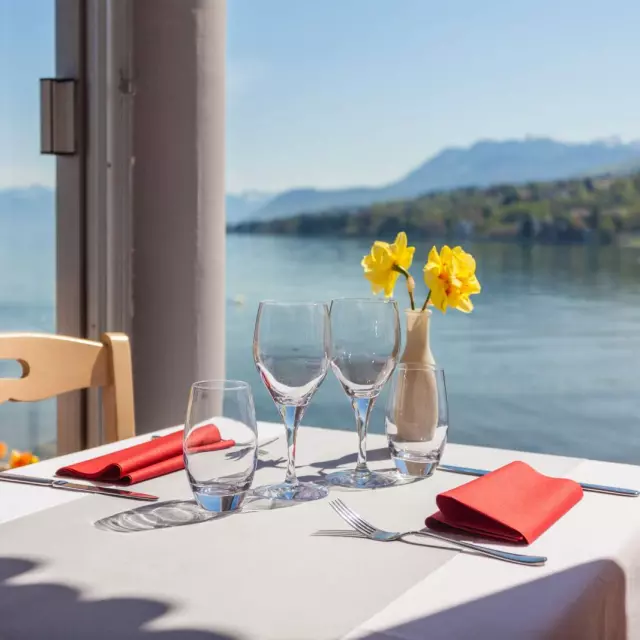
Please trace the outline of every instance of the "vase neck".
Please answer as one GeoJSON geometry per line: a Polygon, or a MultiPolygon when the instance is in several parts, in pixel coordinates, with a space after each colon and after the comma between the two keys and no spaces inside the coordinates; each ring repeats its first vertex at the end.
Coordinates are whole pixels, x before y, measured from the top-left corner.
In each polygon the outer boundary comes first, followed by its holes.
{"type": "Polygon", "coordinates": [[[406,335],[405,348],[401,360],[402,363],[430,364],[436,364],[430,348],[430,325],[431,311],[427,310],[423,312],[419,311],[406,311],[406,335]]]}

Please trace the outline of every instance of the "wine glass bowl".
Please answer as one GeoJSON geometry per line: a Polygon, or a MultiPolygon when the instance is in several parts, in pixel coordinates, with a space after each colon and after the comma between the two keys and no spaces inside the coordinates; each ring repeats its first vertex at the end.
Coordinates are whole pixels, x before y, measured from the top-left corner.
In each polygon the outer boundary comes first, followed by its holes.
{"type": "Polygon", "coordinates": [[[306,354],[299,353],[283,354],[275,357],[259,350],[256,356],[256,366],[263,382],[276,404],[290,404],[298,406],[306,406],[317,388],[321,383],[326,375],[328,363],[324,358],[312,353],[306,354]]]}
{"type": "Polygon", "coordinates": [[[334,356],[331,363],[332,369],[346,394],[351,397],[361,394],[368,397],[372,391],[378,394],[393,371],[396,361],[388,358],[372,356],[366,359],[354,357],[350,354],[342,354],[334,356]]]}

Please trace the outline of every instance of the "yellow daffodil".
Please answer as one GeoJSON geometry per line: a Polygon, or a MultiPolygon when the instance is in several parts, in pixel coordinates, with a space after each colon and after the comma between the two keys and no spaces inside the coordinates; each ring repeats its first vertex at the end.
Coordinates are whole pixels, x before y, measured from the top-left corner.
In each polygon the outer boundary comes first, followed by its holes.
{"type": "Polygon", "coordinates": [[[7,445],[3,442],[0,441],[0,459],[4,459],[6,457],[8,449],[7,450],[7,445]]]}
{"type": "Polygon", "coordinates": [[[481,292],[481,286],[475,274],[476,264],[473,257],[458,246],[453,249],[445,245],[439,254],[435,246],[429,253],[428,260],[423,270],[425,283],[430,290],[430,302],[445,314],[448,307],[454,308],[469,314],[474,308],[469,296],[481,292]]]}
{"type": "Polygon", "coordinates": [[[364,275],[370,282],[374,295],[384,291],[385,297],[392,297],[397,278],[401,273],[406,276],[411,297],[413,292],[413,280],[408,272],[412,262],[415,248],[407,246],[407,234],[401,231],[397,236],[393,244],[381,241],[374,242],[369,255],[364,257],[361,264],[364,269],[364,275]]]}
{"type": "Polygon", "coordinates": [[[9,462],[9,468],[16,468],[39,462],[39,458],[28,451],[24,452],[13,450],[10,457],[9,462]]]}

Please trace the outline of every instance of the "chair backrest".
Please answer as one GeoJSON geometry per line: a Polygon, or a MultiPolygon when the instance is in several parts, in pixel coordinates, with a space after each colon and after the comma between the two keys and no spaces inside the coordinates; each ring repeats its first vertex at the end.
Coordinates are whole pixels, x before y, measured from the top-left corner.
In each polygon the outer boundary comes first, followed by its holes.
{"type": "Polygon", "coordinates": [[[0,378],[0,402],[27,402],[43,400],[71,391],[99,387],[103,388],[102,397],[105,437],[108,443],[135,435],[134,403],[131,354],[128,336],[120,333],[105,333],[99,342],[58,335],[31,333],[0,334],[0,359],[17,360],[22,367],[22,378],[0,378]]]}

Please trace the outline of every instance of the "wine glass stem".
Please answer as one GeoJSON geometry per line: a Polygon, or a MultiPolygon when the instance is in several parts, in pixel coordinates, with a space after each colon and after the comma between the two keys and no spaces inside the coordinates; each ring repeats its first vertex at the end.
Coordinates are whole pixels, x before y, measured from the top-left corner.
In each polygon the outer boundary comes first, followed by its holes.
{"type": "Polygon", "coordinates": [[[304,412],[305,407],[301,406],[286,406],[282,405],[280,410],[286,430],[287,444],[287,451],[288,459],[285,483],[297,486],[298,482],[296,475],[295,466],[296,442],[298,427],[304,412]]]}
{"type": "Polygon", "coordinates": [[[355,471],[358,474],[366,474],[370,473],[367,464],[367,458],[366,439],[370,414],[374,404],[375,397],[362,397],[364,398],[352,397],[352,404],[355,415],[358,438],[358,459],[355,471]]]}

